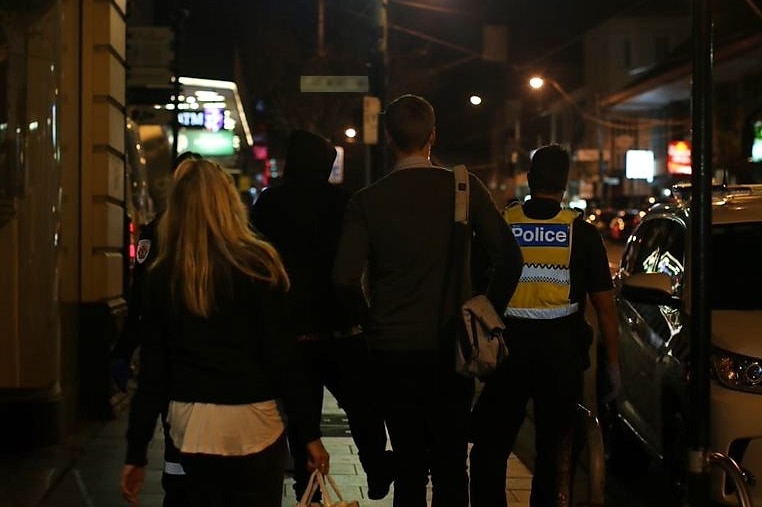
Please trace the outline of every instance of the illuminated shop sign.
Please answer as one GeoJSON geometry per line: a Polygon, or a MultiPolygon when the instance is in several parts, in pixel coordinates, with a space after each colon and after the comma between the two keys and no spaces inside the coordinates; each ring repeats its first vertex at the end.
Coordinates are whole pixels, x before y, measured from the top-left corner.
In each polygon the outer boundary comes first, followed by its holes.
{"type": "Polygon", "coordinates": [[[177,119],[180,126],[187,127],[196,127],[200,128],[204,126],[204,115],[203,111],[179,111],[177,114],[177,119]]]}
{"type": "Polygon", "coordinates": [[[684,141],[672,141],[668,144],[667,165],[667,170],[669,174],[682,174],[691,175],[691,145],[690,141],[684,141]]]}
{"type": "Polygon", "coordinates": [[[198,153],[203,156],[231,156],[235,154],[234,133],[223,129],[216,132],[210,132],[206,130],[182,129],[178,138],[179,151],[192,151],[198,153]]]}
{"type": "Polygon", "coordinates": [[[762,162],[762,120],[757,120],[753,126],[753,133],[754,135],[752,143],[751,154],[751,162],[762,162]]]}
{"type": "Polygon", "coordinates": [[[179,111],[177,114],[177,119],[180,126],[188,128],[203,128],[211,132],[217,132],[225,128],[225,109],[221,107],[204,107],[204,110],[194,111],[179,111]]]}
{"type": "Polygon", "coordinates": [[[626,161],[625,174],[627,179],[644,179],[650,182],[653,180],[655,168],[654,153],[650,150],[627,150],[626,155],[626,161]]]}
{"type": "Polygon", "coordinates": [[[221,107],[207,107],[205,106],[203,111],[204,119],[204,128],[211,132],[216,132],[221,131],[224,127],[225,113],[225,109],[221,107]]]}

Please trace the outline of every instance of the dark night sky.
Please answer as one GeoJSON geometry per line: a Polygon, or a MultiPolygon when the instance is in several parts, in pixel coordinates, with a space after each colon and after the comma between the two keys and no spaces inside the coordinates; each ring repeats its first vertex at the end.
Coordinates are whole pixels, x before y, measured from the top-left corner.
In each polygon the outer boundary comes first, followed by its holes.
{"type": "MultiPolygon", "coordinates": [[[[482,136],[481,144],[467,145],[482,151],[485,147],[484,125],[490,122],[490,108],[476,114],[466,101],[469,92],[501,96],[505,88],[525,83],[525,75],[534,70],[554,74],[565,82],[573,78],[562,74],[580,74],[581,34],[594,24],[613,15],[670,5],[686,8],[690,0],[388,0],[389,99],[404,92],[420,93],[430,99],[437,110],[440,121],[452,129],[453,140],[482,136]],[[483,24],[506,24],[509,28],[509,64],[522,67],[513,73],[505,66],[479,59],[483,24]],[[436,41],[445,41],[456,48],[449,47],[436,41]]],[[[318,0],[173,0],[187,5],[186,37],[181,65],[183,74],[233,80],[233,53],[237,47],[243,66],[248,105],[263,97],[283,96],[290,103],[313,100],[298,92],[299,74],[364,74],[374,30],[374,12],[380,0],[325,0],[325,42],[329,56],[322,60],[316,58],[318,0]]],[[[347,97],[348,101],[361,101],[359,97],[347,97]]]]}
{"type": "MultiPolygon", "coordinates": [[[[408,33],[414,32],[479,52],[481,48],[481,27],[483,23],[507,23],[511,32],[510,58],[512,63],[527,64],[563,53],[560,49],[578,39],[585,29],[599,21],[615,14],[637,11],[650,5],[687,4],[687,0],[395,0],[388,0],[389,40],[390,56],[395,57],[394,52],[427,51],[441,54],[442,58],[459,59],[467,54],[408,33]]],[[[317,40],[317,0],[174,0],[186,4],[190,14],[186,25],[188,29],[187,48],[193,56],[183,62],[191,69],[221,74],[227,71],[225,63],[235,39],[245,47],[244,41],[255,32],[279,27],[306,49],[314,48],[317,40]]],[[[325,0],[326,43],[356,51],[367,51],[374,12],[380,0],[325,0]]]]}

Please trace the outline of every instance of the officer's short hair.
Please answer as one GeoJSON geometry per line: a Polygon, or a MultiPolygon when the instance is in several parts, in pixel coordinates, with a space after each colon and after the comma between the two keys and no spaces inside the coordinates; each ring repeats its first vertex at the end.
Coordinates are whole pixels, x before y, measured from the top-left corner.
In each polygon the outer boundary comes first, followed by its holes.
{"type": "Polygon", "coordinates": [[[550,144],[539,148],[535,151],[531,159],[530,166],[527,176],[530,192],[551,193],[555,193],[564,191],[567,185],[570,167],[570,160],[568,152],[558,144],[550,144]]]}
{"type": "Polygon", "coordinates": [[[404,152],[410,152],[424,148],[435,128],[435,115],[433,106],[424,98],[416,95],[406,94],[393,100],[387,107],[385,113],[385,127],[389,136],[398,149],[404,152]]]}

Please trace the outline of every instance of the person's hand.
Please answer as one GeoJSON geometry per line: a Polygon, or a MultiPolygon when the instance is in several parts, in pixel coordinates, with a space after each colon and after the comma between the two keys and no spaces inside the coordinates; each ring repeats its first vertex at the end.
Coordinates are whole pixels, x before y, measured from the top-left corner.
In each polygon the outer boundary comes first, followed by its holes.
{"type": "Polygon", "coordinates": [[[330,457],[320,438],[307,444],[308,464],[308,469],[311,471],[317,469],[323,474],[329,473],[330,463],[330,457]]]}
{"type": "Polygon", "coordinates": [[[122,358],[112,359],[110,367],[111,376],[117,387],[121,391],[126,393],[128,382],[132,374],[130,362],[129,360],[122,358]]]}
{"type": "Polygon", "coordinates": [[[607,375],[609,382],[609,392],[601,398],[604,403],[609,403],[615,400],[619,395],[622,387],[621,372],[618,364],[608,364],[606,368],[607,375]]]}
{"type": "Polygon", "coordinates": [[[123,468],[121,475],[121,487],[122,497],[127,501],[130,506],[138,506],[138,496],[141,490],[145,480],[145,468],[134,465],[127,464],[123,468]]]}

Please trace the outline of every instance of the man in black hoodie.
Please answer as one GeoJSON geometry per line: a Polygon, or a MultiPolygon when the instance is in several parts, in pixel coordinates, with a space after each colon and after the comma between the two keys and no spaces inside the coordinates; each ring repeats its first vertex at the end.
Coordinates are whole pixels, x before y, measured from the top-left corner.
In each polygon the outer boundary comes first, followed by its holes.
{"type": "MultiPolygon", "coordinates": [[[[387,442],[384,422],[369,390],[367,348],[364,334],[356,322],[349,322],[337,309],[331,274],[345,209],[351,195],[348,191],[332,184],[328,180],[336,155],[336,149],[322,137],[303,130],[295,130],[289,138],[282,185],[265,189],[253,206],[251,216],[252,226],[274,245],[282,257],[291,281],[290,297],[294,324],[297,330],[298,340],[297,352],[311,381],[303,388],[312,392],[313,416],[319,420],[322,414],[323,388],[328,388],[346,413],[352,435],[359,452],[359,457],[368,478],[368,496],[372,499],[381,499],[387,495],[393,478],[391,454],[385,451],[387,442]]],[[[295,466],[295,490],[297,498],[301,498],[309,477],[306,453],[302,445],[291,445],[295,466]]]]}

